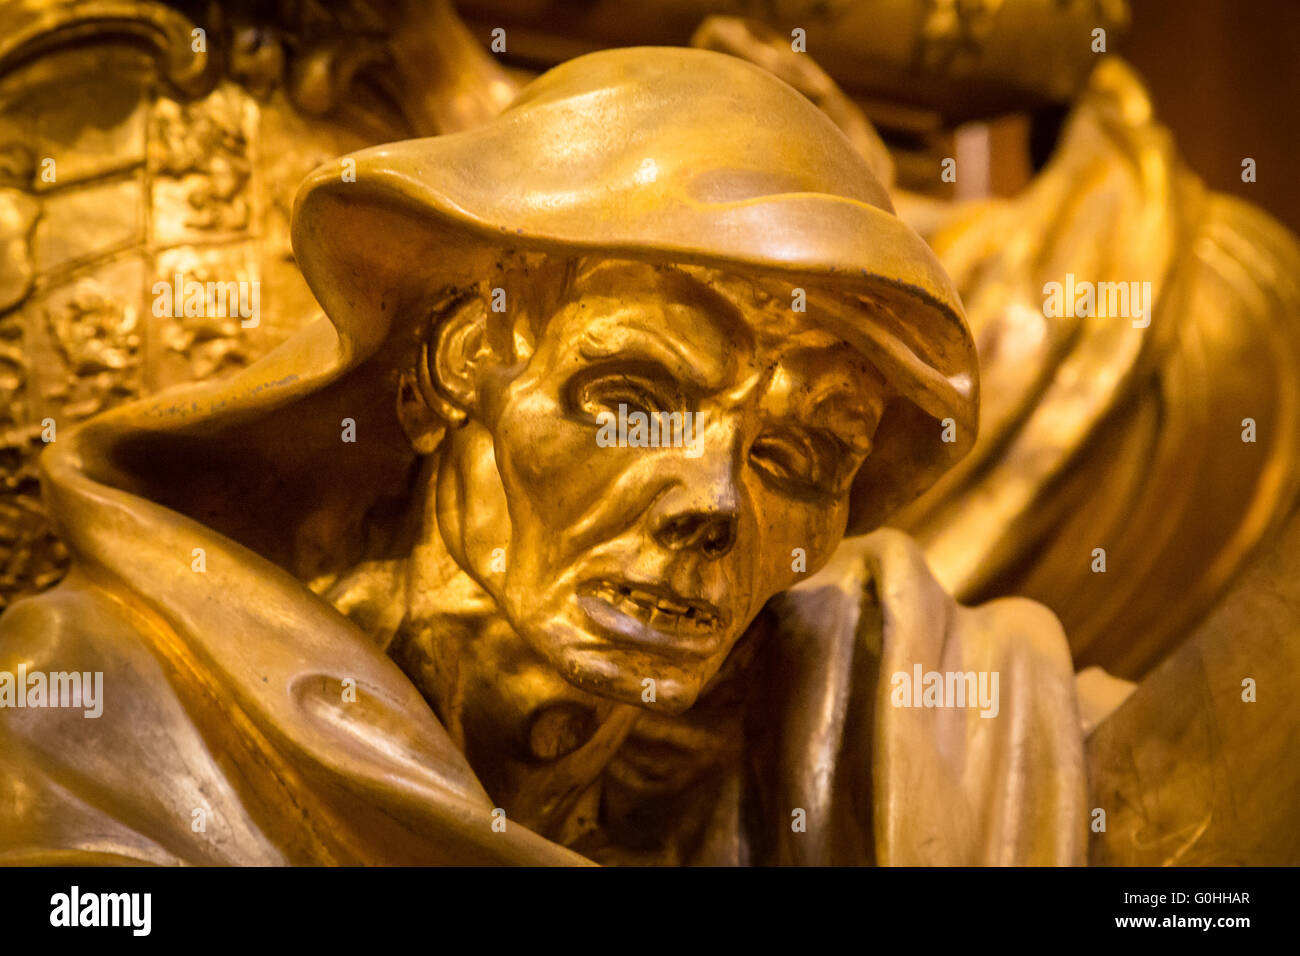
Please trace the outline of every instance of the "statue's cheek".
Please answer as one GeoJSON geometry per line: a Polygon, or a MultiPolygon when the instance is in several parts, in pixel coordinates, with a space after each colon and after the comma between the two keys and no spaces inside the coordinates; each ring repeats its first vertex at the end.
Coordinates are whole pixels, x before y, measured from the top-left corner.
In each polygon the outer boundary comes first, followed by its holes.
{"type": "Polygon", "coordinates": [[[522,492],[554,508],[562,503],[559,499],[589,483],[602,464],[598,457],[593,431],[587,424],[565,417],[556,401],[546,394],[523,394],[506,408],[496,424],[496,455],[509,493],[522,492]]]}
{"type": "Polygon", "coordinates": [[[823,565],[841,541],[847,520],[848,506],[846,499],[820,505],[782,499],[782,504],[760,516],[761,539],[760,544],[764,575],[773,593],[797,584],[823,565]]]}

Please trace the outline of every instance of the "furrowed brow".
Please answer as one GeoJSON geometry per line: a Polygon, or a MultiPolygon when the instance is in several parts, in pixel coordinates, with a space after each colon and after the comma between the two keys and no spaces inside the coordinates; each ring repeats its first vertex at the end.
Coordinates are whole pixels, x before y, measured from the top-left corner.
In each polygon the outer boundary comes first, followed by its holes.
{"type": "Polygon", "coordinates": [[[665,331],[620,322],[615,336],[612,321],[594,324],[579,340],[579,353],[588,360],[641,358],[656,362],[702,391],[713,392],[721,388],[726,382],[727,366],[710,354],[692,350],[688,344],[665,331]]]}

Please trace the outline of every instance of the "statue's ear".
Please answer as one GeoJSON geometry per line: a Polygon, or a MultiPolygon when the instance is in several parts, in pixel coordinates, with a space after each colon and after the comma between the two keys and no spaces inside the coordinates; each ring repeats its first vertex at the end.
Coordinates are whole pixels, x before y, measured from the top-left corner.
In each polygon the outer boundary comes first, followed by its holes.
{"type": "MultiPolygon", "coordinates": [[[[446,431],[447,421],[434,409],[418,383],[418,371],[409,369],[403,371],[400,377],[397,400],[397,415],[402,428],[414,451],[421,455],[429,455],[437,449],[446,431]]],[[[422,350],[421,363],[425,358],[422,350]]]]}
{"type": "Polygon", "coordinates": [[[465,422],[477,403],[478,372],[487,355],[484,333],[485,306],[481,300],[472,299],[454,308],[438,323],[430,342],[423,344],[414,369],[403,371],[398,388],[397,415],[416,453],[429,454],[438,447],[448,425],[459,426],[465,422]]]}

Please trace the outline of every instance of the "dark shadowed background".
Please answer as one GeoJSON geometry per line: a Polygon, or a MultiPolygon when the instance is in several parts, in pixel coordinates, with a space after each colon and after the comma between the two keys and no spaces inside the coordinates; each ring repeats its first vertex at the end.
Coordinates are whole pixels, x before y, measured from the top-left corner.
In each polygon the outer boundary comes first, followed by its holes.
{"type": "Polygon", "coordinates": [[[1134,64],[1149,86],[1158,118],[1172,129],[1183,157],[1210,187],[1250,200],[1269,211],[1293,230],[1300,233],[1300,190],[1296,152],[1300,149],[1300,0],[1132,0],[1132,25],[1117,50],[1134,64]],[[1257,160],[1256,183],[1241,182],[1241,162],[1247,156],[1257,160]]]}

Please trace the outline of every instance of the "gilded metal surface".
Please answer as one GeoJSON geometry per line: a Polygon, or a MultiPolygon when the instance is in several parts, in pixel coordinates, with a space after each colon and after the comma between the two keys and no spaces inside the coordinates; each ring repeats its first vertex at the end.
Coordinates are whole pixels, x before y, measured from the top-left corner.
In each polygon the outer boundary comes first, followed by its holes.
{"type": "MultiPolygon", "coordinates": [[[[1286,594],[1294,527],[1275,538],[1295,502],[1300,249],[1259,211],[1208,193],[1182,167],[1132,71],[1108,57],[1091,73],[1017,71],[994,24],[1032,24],[1043,4],[928,4],[922,47],[926,74],[1079,99],[1051,163],[1021,197],[952,206],[896,190],[885,144],[835,81],[768,26],[707,20],[693,42],[734,55],[651,47],[574,59],[519,90],[442,3],[192,20],[154,3],[5,4],[0,49],[0,383],[4,385],[0,591],[15,602],[0,623],[0,862],[301,863],[1294,863],[1296,773],[1265,774],[1289,752],[1296,725],[1277,702],[1296,681],[1286,594]],[[1043,287],[1063,275],[1153,283],[1146,323],[1046,314],[1043,287]],[[101,673],[104,712],[5,705],[3,674],[101,673]],[[260,315],[158,309],[172,278],[258,289],[260,315]],[[984,705],[922,706],[921,675],[931,672],[999,678],[984,705]],[[681,415],[680,441],[638,442],[627,413],[681,415]],[[1269,671],[1274,694],[1243,706],[1240,683],[1269,671]],[[1145,683],[1108,681],[1092,664],[1145,683]]],[[[914,41],[881,30],[879,63],[914,41]]],[[[926,106],[953,86],[922,85],[926,106]]]]}
{"type": "Polygon", "coordinates": [[[0,407],[0,607],[61,578],[68,557],[51,533],[39,500],[35,462],[47,416],[69,424],[126,399],[240,367],[268,351],[318,313],[291,255],[288,222],[294,191],[307,172],[328,158],[376,142],[459,129],[496,113],[516,87],[471,39],[445,4],[339,5],[330,14],[303,6],[295,16],[263,18],[235,12],[224,18],[194,21],[160,3],[10,2],[0,7],[0,226],[5,251],[0,274],[0,377],[9,400],[0,407]],[[252,334],[231,319],[153,317],[152,285],[179,272],[198,281],[257,281],[267,304],[265,322],[252,334]],[[193,49],[195,29],[206,30],[204,50],[193,49]],[[402,24],[400,44],[389,43],[395,21],[402,24]]]}

